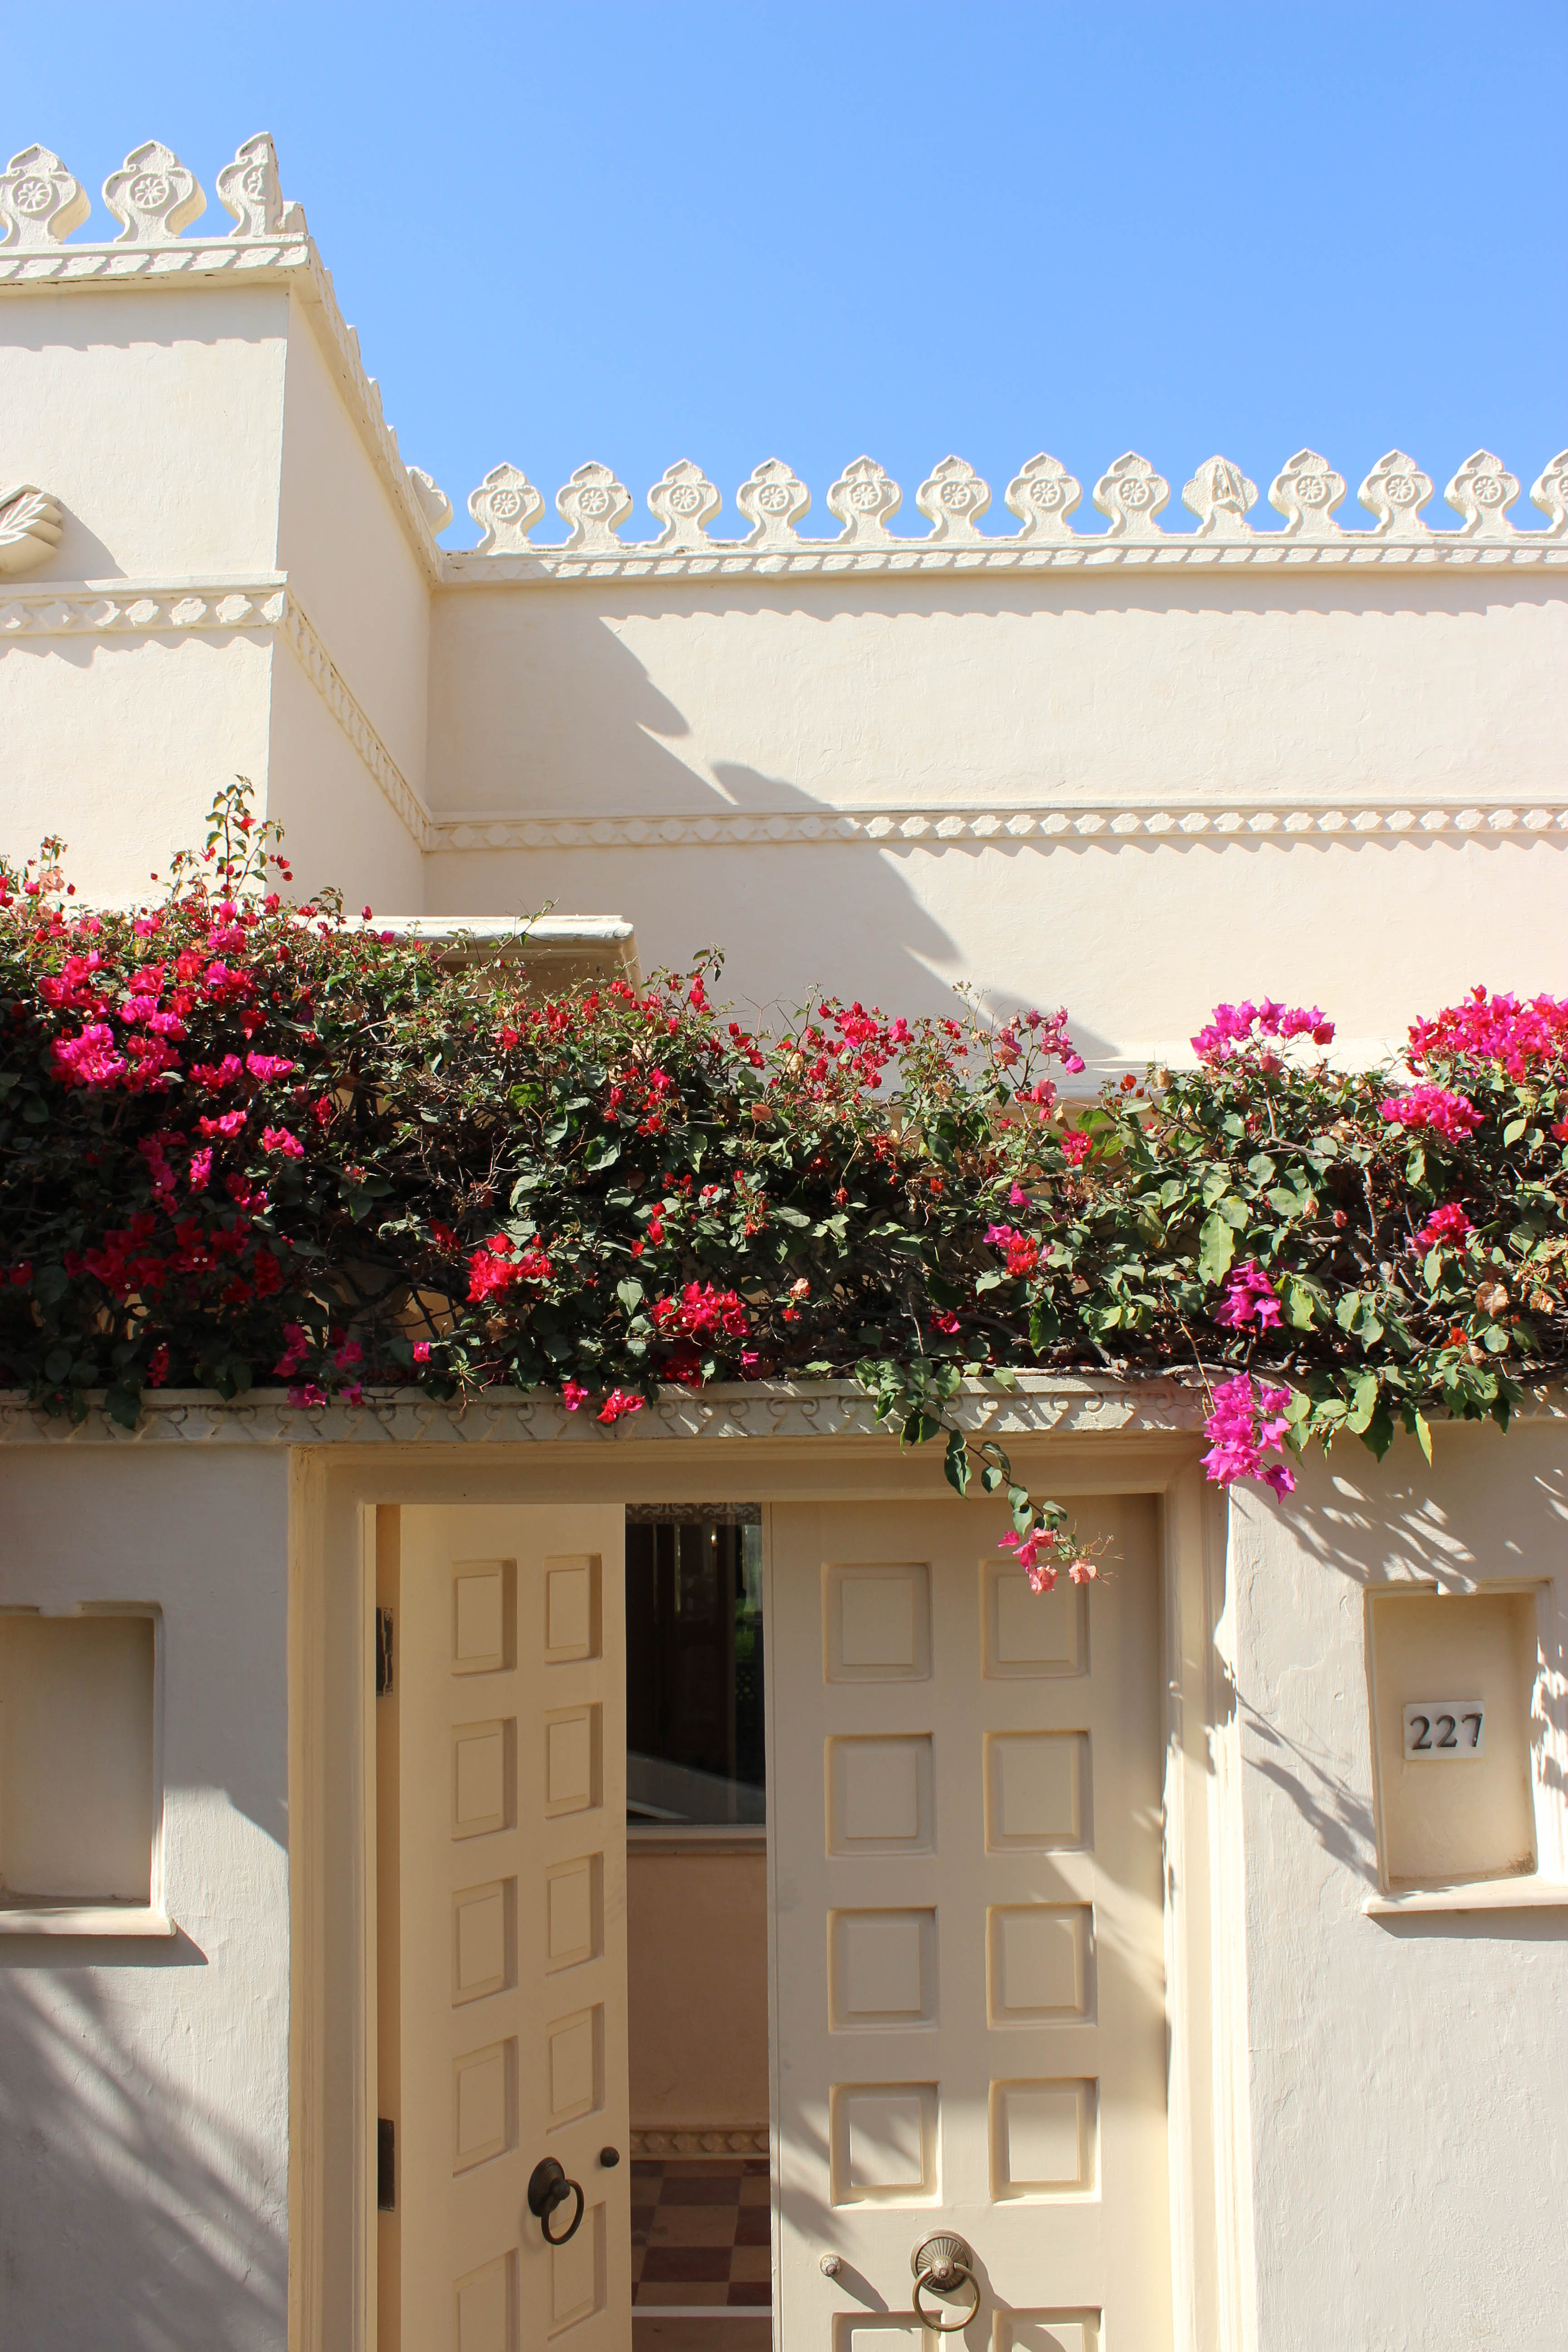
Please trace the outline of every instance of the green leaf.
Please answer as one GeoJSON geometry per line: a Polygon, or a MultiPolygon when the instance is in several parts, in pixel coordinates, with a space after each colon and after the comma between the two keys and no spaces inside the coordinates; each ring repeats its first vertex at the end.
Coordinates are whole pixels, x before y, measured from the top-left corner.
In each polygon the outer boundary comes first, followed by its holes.
{"type": "Polygon", "coordinates": [[[1342,1423],[1347,1430],[1359,1435],[1367,1430],[1377,1409],[1381,1390],[1380,1376],[1375,1370],[1360,1374],[1353,1382],[1352,1406],[1342,1423]]]}
{"type": "Polygon", "coordinates": [[[1510,1146],[1519,1141],[1525,1134],[1530,1123],[1528,1118],[1519,1118],[1509,1122],[1504,1128],[1502,1139],[1505,1146],[1510,1146]]]}
{"type": "Polygon", "coordinates": [[[636,1314],[643,1304],[645,1294],[643,1286],[637,1278],[628,1276],[618,1282],[616,1287],[616,1297],[628,1316],[636,1314]]]}
{"type": "Polygon", "coordinates": [[[584,1165],[588,1173],[600,1174],[614,1165],[620,1159],[621,1146],[613,1137],[599,1135],[590,1140],[584,1157],[584,1165]]]}
{"type": "Polygon", "coordinates": [[[1230,1175],[1228,1168],[1222,1163],[1215,1163],[1206,1168],[1202,1183],[1202,1199],[1205,1206],[1211,1209],[1224,1197],[1230,1188],[1230,1175]]]}
{"type": "Polygon", "coordinates": [[[961,1496],[967,1493],[971,1476],[971,1467],[966,1443],[962,1433],[956,1430],[950,1433],[944,1456],[943,1470],[947,1481],[961,1496]]]}
{"type": "Polygon", "coordinates": [[[1233,1261],[1235,1251],[1235,1234],[1230,1223],[1216,1213],[1206,1219],[1202,1229],[1198,1261],[1199,1272],[1205,1285],[1211,1286],[1223,1280],[1233,1261]]]}
{"type": "Polygon", "coordinates": [[[1429,1465],[1433,1457],[1430,1428],[1419,1408],[1413,1408],[1414,1432],[1429,1465]]]}

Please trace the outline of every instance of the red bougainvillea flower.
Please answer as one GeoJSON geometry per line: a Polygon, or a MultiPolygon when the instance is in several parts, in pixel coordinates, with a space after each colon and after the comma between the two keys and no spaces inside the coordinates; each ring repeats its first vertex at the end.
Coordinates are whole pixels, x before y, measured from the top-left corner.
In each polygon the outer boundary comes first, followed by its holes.
{"type": "Polygon", "coordinates": [[[626,1416],[643,1410],[645,1399],[639,1394],[616,1388],[609,1392],[595,1417],[600,1423],[610,1425],[626,1416]]]}
{"type": "Polygon", "coordinates": [[[1412,1250],[1424,1253],[1436,1246],[1462,1247],[1474,1227],[1464,1209],[1458,1202],[1447,1202],[1434,1210],[1411,1242],[1412,1250]]]}
{"type": "Polygon", "coordinates": [[[710,1283],[701,1286],[692,1281],[679,1294],[657,1302],[652,1310],[652,1320],[662,1336],[698,1339],[748,1336],[750,1326],[744,1303],[733,1290],[720,1291],[710,1283]]]}
{"type": "Polygon", "coordinates": [[[567,1411],[575,1412],[589,1400],[590,1392],[585,1386],[573,1380],[569,1379],[563,1382],[561,1395],[567,1411]]]}
{"type": "Polygon", "coordinates": [[[267,1127],[263,1132],[262,1141],[266,1150],[293,1159],[301,1159],[305,1156],[302,1144],[288,1129],[267,1127]]]}
{"type": "Polygon", "coordinates": [[[468,1302],[476,1304],[523,1282],[542,1282],[550,1278],[553,1265],[546,1251],[532,1245],[520,1252],[510,1235],[497,1234],[485,1241],[469,1260],[468,1302]]]}

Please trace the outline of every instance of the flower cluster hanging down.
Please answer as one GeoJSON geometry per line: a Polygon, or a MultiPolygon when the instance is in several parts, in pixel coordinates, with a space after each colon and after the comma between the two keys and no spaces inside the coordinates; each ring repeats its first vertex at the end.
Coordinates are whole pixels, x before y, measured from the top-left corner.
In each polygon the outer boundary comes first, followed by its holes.
{"type": "Polygon", "coordinates": [[[1081,1071],[1062,1013],[905,1022],[826,998],[771,1035],[748,1029],[710,999],[716,956],[684,973],[531,996],[515,960],[451,965],[323,899],[289,905],[287,861],[238,787],[219,799],[205,850],[182,857],[156,899],[133,915],[77,910],[54,844],[22,872],[0,869],[0,1379],[49,1410],[81,1413],[95,1392],[129,1425],[150,1388],[200,1385],[230,1396],[274,1381],[308,1406],[411,1382],[443,1399],[499,1385],[547,1390],[608,1426],[637,1413],[668,1383],[855,1377],[906,1441],[944,1440],[949,1480],[1009,1496],[1015,1554],[1037,1587],[1095,1571],[1058,1505],[1030,1496],[998,1447],[965,1438],[957,1402],[966,1381],[1068,1369],[1189,1379],[1208,1391],[1208,1475],[1290,1491],[1287,1451],[1349,1431],[1381,1452],[1402,1424],[1428,1447],[1434,1412],[1506,1422],[1526,1381],[1568,1362],[1568,1003],[1482,992],[1415,1025],[1398,1072],[1333,1069],[1330,1019],[1268,999],[1219,1007],[1194,1040],[1195,1068],[1123,1078],[1089,1104],[1062,1104],[1060,1077],[1081,1071]]]}

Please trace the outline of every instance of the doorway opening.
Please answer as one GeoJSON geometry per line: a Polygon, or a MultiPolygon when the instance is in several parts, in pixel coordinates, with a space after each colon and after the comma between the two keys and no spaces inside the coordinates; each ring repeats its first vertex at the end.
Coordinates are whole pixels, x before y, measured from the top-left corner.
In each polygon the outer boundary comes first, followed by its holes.
{"type": "Polygon", "coordinates": [[[772,2337],[767,1858],[762,1519],[760,1505],[630,1506],[626,1524],[627,1928],[633,2313],[635,2352],[766,2352],[772,2337]]]}

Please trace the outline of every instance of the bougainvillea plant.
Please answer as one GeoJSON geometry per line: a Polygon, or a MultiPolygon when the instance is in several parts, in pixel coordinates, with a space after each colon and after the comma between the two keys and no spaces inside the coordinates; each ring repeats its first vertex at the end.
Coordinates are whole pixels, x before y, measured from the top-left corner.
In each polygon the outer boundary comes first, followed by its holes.
{"type": "Polygon", "coordinates": [[[1063,1106],[1057,1079],[1080,1069],[1061,1013],[904,1022],[829,999],[762,1034],[712,1002],[716,955],[684,973],[530,995],[515,960],[464,960],[345,918],[335,896],[293,904],[280,843],[237,785],[219,797],[205,851],[183,856],[155,898],[137,912],[80,912],[53,843],[22,871],[0,867],[0,1379],[49,1412],[84,1414],[90,1394],[132,1425],[150,1388],[283,1386],[305,1406],[412,1382],[446,1400],[499,1384],[554,1392],[607,1424],[642,1410],[666,1383],[854,1376],[906,1441],[943,1440],[951,1483],[1009,1495],[1015,1551],[1037,1585],[1094,1570],[1059,1505],[1028,1495],[996,1444],[966,1439],[953,1411],[963,1383],[1038,1369],[1188,1377],[1206,1389],[1209,1476],[1292,1487],[1289,1454],[1348,1431],[1381,1454],[1402,1424],[1428,1450],[1434,1413],[1507,1421],[1525,1382],[1568,1360],[1568,1003],[1485,993],[1415,1025],[1398,1074],[1331,1067],[1332,1025],[1315,1006],[1224,1005],[1194,1040],[1196,1067],[1122,1079],[1091,1105],[1063,1106]]]}

